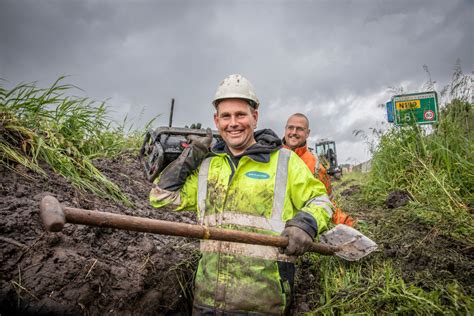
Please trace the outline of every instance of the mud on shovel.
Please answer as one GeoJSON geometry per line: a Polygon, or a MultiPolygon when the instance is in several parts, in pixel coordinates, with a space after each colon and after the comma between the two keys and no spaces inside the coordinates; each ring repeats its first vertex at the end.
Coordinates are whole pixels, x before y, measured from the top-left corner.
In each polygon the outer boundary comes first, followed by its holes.
{"type": "MultiPolygon", "coordinates": [[[[40,206],[40,215],[46,229],[51,232],[60,232],[66,223],[82,224],[92,226],[104,227],[166,235],[234,242],[280,247],[286,247],[288,243],[288,237],[266,235],[255,233],[197,225],[173,222],[119,214],[81,209],[62,206],[57,199],[51,196],[45,196],[42,200],[40,206]]],[[[312,244],[310,251],[325,255],[334,255],[350,261],[356,261],[367,255],[376,249],[378,245],[358,231],[345,225],[340,224],[320,236],[321,242],[312,244]]]]}

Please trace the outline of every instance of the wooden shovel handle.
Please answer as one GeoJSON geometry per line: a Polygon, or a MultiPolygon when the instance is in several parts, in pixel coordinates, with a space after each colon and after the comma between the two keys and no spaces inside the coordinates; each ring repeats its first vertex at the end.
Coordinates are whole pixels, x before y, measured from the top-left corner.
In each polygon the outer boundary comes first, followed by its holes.
{"type": "MultiPolygon", "coordinates": [[[[41,217],[45,226],[48,231],[61,231],[65,223],[71,223],[92,226],[113,228],[132,231],[145,232],[167,235],[202,239],[206,239],[262,245],[278,247],[286,247],[288,244],[288,237],[276,236],[226,229],[168,221],[125,215],[89,210],[67,207],[63,207],[54,197],[46,196],[41,203],[40,211],[41,217]]],[[[339,248],[319,243],[314,243],[309,251],[325,255],[331,255],[340,250],[339,248]]]]}

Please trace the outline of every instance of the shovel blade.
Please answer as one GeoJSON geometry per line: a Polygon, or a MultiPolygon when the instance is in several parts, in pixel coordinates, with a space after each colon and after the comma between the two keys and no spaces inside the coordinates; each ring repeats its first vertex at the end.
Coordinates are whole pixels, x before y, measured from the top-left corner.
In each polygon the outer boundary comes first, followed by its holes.
{"type": "Polygon", "coordinates": [[[357,230],[346,225],[339,224],[320,236],[321,243],[340,248],[341,250],[336,252],[335,255],[349,261],[356,261],[366,256],[378,248],[377,244],[357,230]]]}

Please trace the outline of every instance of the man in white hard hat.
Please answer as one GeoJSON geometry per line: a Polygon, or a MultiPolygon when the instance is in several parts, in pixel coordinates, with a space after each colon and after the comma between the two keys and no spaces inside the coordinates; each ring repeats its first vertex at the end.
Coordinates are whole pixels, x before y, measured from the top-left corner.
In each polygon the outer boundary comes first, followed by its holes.
{"type": "Polygon", "coordinates": [[[302,160],[292,151],[282,148],[281,141],[273,131],[266,129],[253,132],[257,126],[259,102],[251,83],[241,75],[234,74],[224,79],[218,87],[213,103],[215,109],[214,122],[223,140],[208,151],[212,136],[209,129],[207,137],[194,139],[180,157],[165,168],[150,193],[150,202],[155,207],[171,206],[178,210],[195,210],[202,225],[275,235],[283,235],[289,238],[289,245],[284,250],[274,247],[208,240],[201,241],[202,256],[196,273],[193,311],[195,315],[218,315],[222,314],[243,315],[282,315],[287,313],[291,300],[295,269],[294,264],[295,256],[303,254],[308,249],[316,235],[327,228],[332,212],[332,207],[323,184],[313,176],[302,160]]]}

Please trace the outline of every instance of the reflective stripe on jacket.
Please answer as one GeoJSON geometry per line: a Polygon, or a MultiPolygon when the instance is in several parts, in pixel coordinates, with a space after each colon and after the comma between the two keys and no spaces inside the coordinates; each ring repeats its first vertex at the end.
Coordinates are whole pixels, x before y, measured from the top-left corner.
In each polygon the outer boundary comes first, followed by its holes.
{"type": "MultiPolygon", "coordinates": [[[[321,182],[313,177],[306,166],[297,155],[285,148],[268,153],[268,162],[257,161],[248,156],[243,156],[236,167],[226,153],[218,153],[214,156],[204,160],[198,171],[188,177],[179,194],[179,205],[176,210],[197,210],[200,224],[274,235],[279,235],[288,221],[303,229],[313,236],[318,232],[325,230],[332,215],[332,205],[321,182]],[[318,225],[313,227],[299,218],[309,218],[318,225]]],[[[283,276],[278,262],[291,262],[294,258],[280,254],[275,247],[261,246],[205,240],[201,242],[202,257],[199,264],[195,282],[195,304],[212,307],[219,310],[246,311],[275,315],[283,314],[289,303],[291,280],[283,276]]],[[[152,190],[150,197],[151,204],[157,208],[177,201],[164,196],[157,191],[152,190]]]]}

